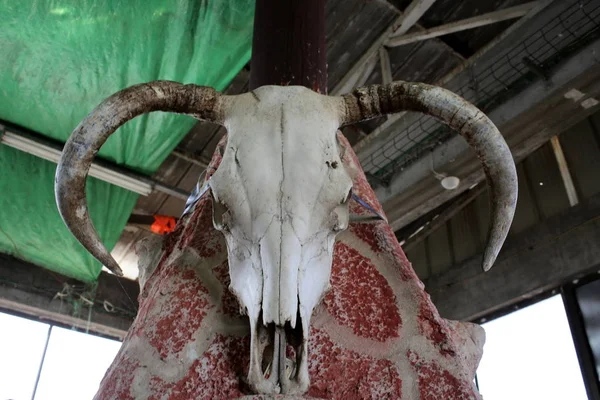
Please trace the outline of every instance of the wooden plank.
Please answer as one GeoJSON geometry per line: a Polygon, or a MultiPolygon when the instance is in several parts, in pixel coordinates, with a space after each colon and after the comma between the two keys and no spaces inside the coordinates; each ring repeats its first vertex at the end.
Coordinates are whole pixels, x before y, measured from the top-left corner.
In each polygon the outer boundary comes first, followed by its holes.
{"type": "Polygon", "coordinates": [[[505,307],[535,296],[570,281],[600,271],[600,196],[597,195],[546,220],[519,235],[501,251],[493,268],[487,274],[480,271],[480,255],[455,265],[445,273],[429,279],[425,282],[426,288],[443,317],[460,320],[474,320],[505,307]]]}
{"type": "Polygon", "coordinates": [[[437,0],[413,0],[403,13],[403,17],[399,27],[393,31],[391,37],[399,36],[403,35],[411,29],[425,13],[435,2],[437,0]]]}
{"type": "Polygon", "coordinates": [[[375,57],[378,51],[393,32],[402,30],[405,32],[412,27],[425,12],[436,0],[413,0],[404,14],[400,15],[373,43],[363,55],[357,61],[337,84],[331,92],[334,96],[346,93],[354,87],[358,78],[361,74],[365,65],[371,58],[375,57]]]}
{"type": "Polygon", "coordinates": [[[532,10],[540,5],[540,1],[531,2],[497,11],[454,22],[411,34],[392,37],[385,42],[385,46],[390,47],[395,47],[429,39],[449,34],[479,27],[511,19],[519,18],[524,16],[532,10]]]}
{"type": "Polygon", "coordinates": [[[138,304],[139,287],[136,282],[104,272],[100,273],[94,297],[89,299],[94,303],[91,309],[84,302],[82,310],[77,309],[72,299],[78,300],[78,294],[85,291],[85,283],[49,271],[45,269],[4,254],[0,254],[0,308],[12,312],[29,315],[46,322],[93,332],[112,337],[123,339],[137,312],[138,304]],[[66,293],[65,288],[72,289],[73,297],[62,300],[56,293],[66,293]]]}
{"type": "MultiPolygon", "coordinates": [[[[330,93],[344,77],[349,70],[398,17],[398,12],[390,7],[390,5],[380,1],[346,0],[342,2],[329,1],[325,3],[336,3],[338,9],[332,17],[328,17],[327,24],[336,27],[333,29],[327,29],[328,80],[330,93]]],[[[356,80],[361,74],[359,70],[348,84],[349,90],[357,85],[356,80]]],[[[377,62],[378,57],[371,57],[377,62]]]]}
{"type": "MultiPolygon", "coordinates": [[[[365,65],[362,72],[359,76],[357,80],[354,85],[355,87],[359,87],[364,85],[372,75],[378,60],[376,57],[372,57],[365,65]]],[[[391,62],[389,62],[390,72],[391,75],[391,62]]],[[[389,53],[388,55],[388,62],[389,60],[389,53]]]]}
{"type": "Polygon", "coordinates": [[[387,84],[391,83],[393,79],[392,74],[390,59],[389,55],[385,47],[381,47],[379,50],[379,61],[381,70],[382,80],[382,84],[387,84]]]}
{"type": "Polygon", "coordinates": [[[209,161],[193,153],[182,150],[172,150],[171,155],[184,160],[201,167],[205,169],[208,165],[209,161]]]}
{"type": "Polygon", "coordinates": [[[563,183],[570,205],[573,206],[579,203],[577,194],[570,171],[562,149],[562,147],[558,136],[553,136],[550,140],[552,147],[559,169],[563,183]]]}

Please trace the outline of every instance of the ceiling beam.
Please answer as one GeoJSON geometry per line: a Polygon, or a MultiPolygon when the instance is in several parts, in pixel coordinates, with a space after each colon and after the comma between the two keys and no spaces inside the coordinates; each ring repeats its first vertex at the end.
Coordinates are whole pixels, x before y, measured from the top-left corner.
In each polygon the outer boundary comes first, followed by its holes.
{"type": "Polygon", "coordinates": [[[13,313],[29,316],[44,322],[96,333],[116,338],[123,339],[132,323],[138,308],[137,299],[140,290],[137,282],[116,276],[102,271],[95,286],[72,279],[5,254],[0,254],[0,309],[13,313]]]}
{"type": "Polygon", "coordinates": [[[209,161],[191,152],[183,150],[178,150],[176,149],[171,152],[172,155],[176,157],[197,165],[203,168],[207,168],[209,161]]]}
{"type": "Polygon", "coordinates": [[[488,272],[482,272],[480,266],[480,255],[455,266],[440,275],[425,280],[425,287],[442,316],[449,319],[472,321],[501,309],[555,288],[568,282],[600,271],[600,195],[597,195],[544,221],[528,230],[513,237],[501,251],[492,269],[488,272]]]}
{"type": "Polygon", "coordinates": [[[527,3],[466,19],[450,23],[433,28],[427,29],[423,31],[405,35],[396,32],[383,44],[388,47],[395,47],[434,38],[445,35],[479,27],[503,21],[522,17],[541,4],[541,0],[527,3]]]}
{"type": "Polygon", "coordinates": [[[406,9],[403,13],[403,17],[400,23],[400,26],[392,32],[392,36],[402,35],[409,31],[435,2],[437,0],[413,0],[406,9]]]}
{"type": "Polygon", "coordinates": [[[433,4],[437,0],[414,0],[407,8],[377,39],[350,69],[338,83],[331,92],[332,95],[338,95],[346,93],[356,86],[364,85],[364,82],[358,82],[362,76],[366,82],[368,75],[364,77],[363,69],[369,62],[373,63],[372,59],[378,60],[376,56],[380,49],[391,34],[397,31],[403,31],[403,33],[409,30],[433,4]]]}

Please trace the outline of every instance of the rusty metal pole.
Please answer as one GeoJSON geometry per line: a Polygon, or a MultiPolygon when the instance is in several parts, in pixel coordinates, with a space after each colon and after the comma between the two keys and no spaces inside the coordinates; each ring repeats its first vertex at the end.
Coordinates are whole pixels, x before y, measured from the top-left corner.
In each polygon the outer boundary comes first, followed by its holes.
{"type": "Polygon", "coordinates": [[[266,85],[301,85],[323,94],[327,93],[327,72],[325,38],[325,0],[257,0],[255,14],[250,80],[249,86],[250,90],[266,85]]]}

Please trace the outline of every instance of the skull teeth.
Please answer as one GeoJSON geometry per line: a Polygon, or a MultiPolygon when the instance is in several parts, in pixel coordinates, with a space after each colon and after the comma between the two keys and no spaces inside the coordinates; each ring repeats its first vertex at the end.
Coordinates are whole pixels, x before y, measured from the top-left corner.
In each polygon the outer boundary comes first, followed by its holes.
{"type": "Polygon", "coordinates": [[[292,376],[295,370],[295,362],[291,360],[288,358],[286,358],[285,363],[286,375],[288,379],[292,376]]]}
{"type": "MultiPolygon", "coordinates": [[[[296,365],[294,361],[288,358],[285,359],[285,364],[286,376],[288,379],[291,377],[295,370],[296,365]]],[[[267,380],[270,376],[272,363],[270,362],[263,373],[263,377],[267,380]]]]}
{"type": "Polygon", "coordinates": [[[265,370],[263,374],[263,377],[266,379],[268,379],[270,375],[271,367],[272,363],[270,362],[265,370]]]}

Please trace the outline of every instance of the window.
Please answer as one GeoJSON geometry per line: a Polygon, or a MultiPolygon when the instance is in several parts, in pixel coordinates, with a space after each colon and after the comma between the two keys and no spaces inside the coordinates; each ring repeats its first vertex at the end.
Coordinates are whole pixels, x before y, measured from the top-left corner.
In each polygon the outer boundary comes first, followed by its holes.
{"type": "Polygon", "coordinates": [[[49,331],[50,325],[0,313],[0,399],[27,400],[31,399],[49,331]]]}
{"type": "Polygon", "coordinates": [[[484,347],[484,354],[477,373],[480,392],[485,400],[529,400],[534,399],[555,400],[586,400],[587,397],[561,296],[555,296],[482,325],[486,331],[486,343],[484,347]]]}
{"type": "Polygon", "coordinates": [[[101,380],[120,348],[120,342],[74,331],[22,318],[0,313],[0,395],[0,399],[23,400],[30,400],[35,390],[34,400],[74,399],[81,400],[92,399],[101,380]]]}
{"type": "Polygon", "coordinates": [[[116,341],[53,326],[36,393],[35,400],[73,400],[92,399],[97,391],[101,380],[119,350],[121,343],[116,341]]]}

